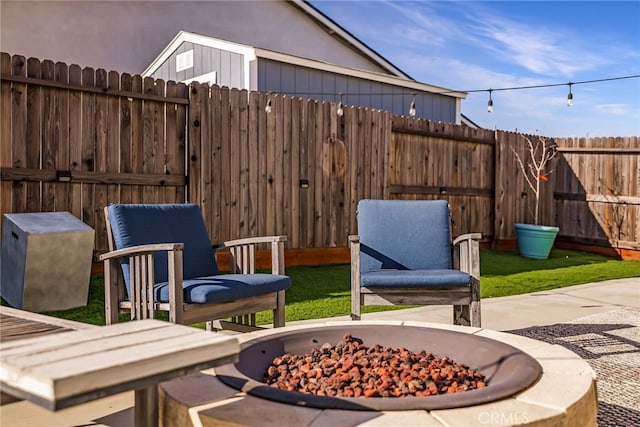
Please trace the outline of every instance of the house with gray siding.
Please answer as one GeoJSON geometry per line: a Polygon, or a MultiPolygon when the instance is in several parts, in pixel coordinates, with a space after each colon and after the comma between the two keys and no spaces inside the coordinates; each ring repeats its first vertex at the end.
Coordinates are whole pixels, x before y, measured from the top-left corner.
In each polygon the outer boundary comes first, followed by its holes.
{"type": "Polygon", "coordinates": [[[462,120],[460,105],[466,94],[462,92],[418,82],[407,77],[344,66],[232,42],[181,30],[142,74],[160,79],[187,82],[195,81],[251,91],[270,92],[287,95],[384,110],[403,115],[409,115],[410,105],[415,104],[415,116],[431,120],[460,124],[462,120]]]}
{"type": "Polygon", "coordinates": [[[263,0],[171,1],[135,0],[128,1],[94,0],[85,2],[61,0],[0,0],[0,50],[8,53],[133,74],[141,73],[151,65],[158,67],[148,74],[167,76],[171,67],[176,74],[175,80],[186,81],[195,77],[218,85],[284,93],[338,102],[342,92],[344,104],[371,106],[406,115],[414,93],[417,117],[474,125],[460,112],[460,101],[466,94],[417,82],[396,66],[305,0],[263,0]],[[219,39],[215,47],[206,42],[184,40],[181,51],[167,52],[167,44],[184,30],[192,34],[219,39]],[[199,68],[208,62],[210,69],[203,73],[199,68]],[[177,61],[180,53],[181,69],[170,61],[177,61]],[[169,61],[166,70],[160,70],[165,60],[169,61]],[[186,67],[192,61],[194,67],[186,67]]]}

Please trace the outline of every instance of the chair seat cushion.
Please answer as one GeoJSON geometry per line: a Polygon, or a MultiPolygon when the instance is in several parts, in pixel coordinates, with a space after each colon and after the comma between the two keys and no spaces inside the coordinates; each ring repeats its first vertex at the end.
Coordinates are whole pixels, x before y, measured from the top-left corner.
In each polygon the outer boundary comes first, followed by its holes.
{"type": "Polygon", "coordinates": [[[395,286],[402,287],[456,287],[469,286],[471,282],[471,277],[468,273],[453,269],[406,270],[390,269],[384,269],[371,271],[361,274],[361,286],[370,288],[379,287],[391,287],[395,286]]]}
{"type": "MultiPolygon", "coordinates": [[[[226,274],[188,279],[183,280],[184,298],[184,303],[207,303],[237,300],[249,297],[263,295],[287,289],[291,284],[291,279],[287,276],[262,273],[254,274],[226,274]]],[[[154,285],[154,294],[156,302],[169,302],[169,287],[167,281],[154,285]]]]}

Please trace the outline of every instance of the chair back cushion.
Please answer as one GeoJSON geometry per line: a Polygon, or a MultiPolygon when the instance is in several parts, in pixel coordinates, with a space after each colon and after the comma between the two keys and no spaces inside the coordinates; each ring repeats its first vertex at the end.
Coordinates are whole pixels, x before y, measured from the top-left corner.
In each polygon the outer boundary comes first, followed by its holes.
{"type": "Polygon", "coordinates": [[[361,273],[384,269],[411,270],[446,269],[452,268],[452,254],[449,207],[448,202],[444,200],[361,200],[358,205],[358,233],[360,237],[360,249],[361,273]]]}
{"type": "MultiPolygon", "coordinates": [[[[115,204],[108,207],[108,217],[112,230],[115,249],[120,249],[138,245],[160,243],[184,243],[183,258],[183,279],[219,274],[214,253],[200,209],[196,204],[115,204]]],[[[156,283],[168,281],[167,256],[165,252],[154,253],[154,278],[156,283]]],[[[129,289],[129,268],[128,263],[125,259],[122,266],[127,289],[129,289]]]]}

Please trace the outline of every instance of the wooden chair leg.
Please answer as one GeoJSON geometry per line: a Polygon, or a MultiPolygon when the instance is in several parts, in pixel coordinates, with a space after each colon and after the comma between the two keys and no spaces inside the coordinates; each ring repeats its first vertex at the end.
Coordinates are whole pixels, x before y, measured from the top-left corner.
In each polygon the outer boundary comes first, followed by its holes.
{"type": "Polygon", "coordinates": [[[474,277],[471,286],[471,325],[475,327],[481,327],[481,308],[480,285],[480,280],[474,277]]]}
{"type": "Polygon", "coordinates": [[[273,324],[274,328],[283,327],[285,326],[285,291],[279,291],[277,295],[277,308],[273,310],[273,324]]]}
{"type": "Polygon", "coordinates": [[[480,301],[475,301],[471,303],[471,326],[476,327],[481,327],[481,308],[480,301]]]}
{"type": "Polygon", "coordinates": [[[362,300],[361,293],[357,290],[352,290],[351,295],[351,320],[361,320],[361,310],[362,300]]]}
{"type": "Polygon", "coordinates": [[[453,324],[456,325],[467,326],[471,326],[470,307],[469,305],[453,305],[453,324]]]}
{"type": "Polygon", "coordinates": [[[351,290],[351,320],[361,320],[361,315],[362,297],[359,280],[352,277],[351,290]]]}
{"type": "Polygon", "coordinates": [[[135,391],[134,423],[134,427],[157,427],[158,425],[159,414],[158,405],[158,390],[156,384],[148,387],[141,389],[135,391]]]}

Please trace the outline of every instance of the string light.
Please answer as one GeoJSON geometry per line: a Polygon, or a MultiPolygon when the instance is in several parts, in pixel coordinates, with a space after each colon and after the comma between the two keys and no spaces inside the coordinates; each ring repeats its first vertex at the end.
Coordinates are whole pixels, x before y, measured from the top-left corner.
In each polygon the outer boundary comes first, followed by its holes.
{"type": "Polygon", "coordinates": [[[413,117],[417,114],[416,113],[415,94],[413,94],[411,103],[410,104],[409,112],[409,116],[413,117]]]}
{"type": "Polygon", "coordinates": [[[340,93],[340,100],[336,112],[338,116],[343,116],[344,113],[342,99],[344,94],[340,93]]]}
{"type": "MultiPolygon", "coordinates": [[[[573,106],[573,99],[572,86],[580,84],[589,84],[619,80],[640,78],[640,74],[618,77],[606,78],[572,82],[547,84],[484,89],[428,91],[428,93],[435,95],[443,95],[457,93],[468,93],[489,92],[489,99],[487,105],[487,110],[489,113],[493,112],[493,107],[492,92],[497,91],[508,91],[530,89],[546,88],[562,86],[569,86],[569,93],[567,97],[567,106],[573,106]]],[[[402,92],[388,92],[382,93],[366,92],[368,93],[360,92],[337,93],[340,97],[340,101],[337,112],[340,116],[340,109],[344,114],[344,105],[342,102],[343,95],[362,95],[377,96],[400,95],[408,95],[407,91],[402,92]]],[[[330,92],[302,92],[295,91],[291,92],[281,92],[282,95],[297,96],[327,96],[333,94],[330,92]]],[[[412,93],[412,101],[410,105],[409,115],[415,116],[415,93],[412,93]]],[[[268,97],[265,112],[271,112],[271,99],[268,97]]]]}

